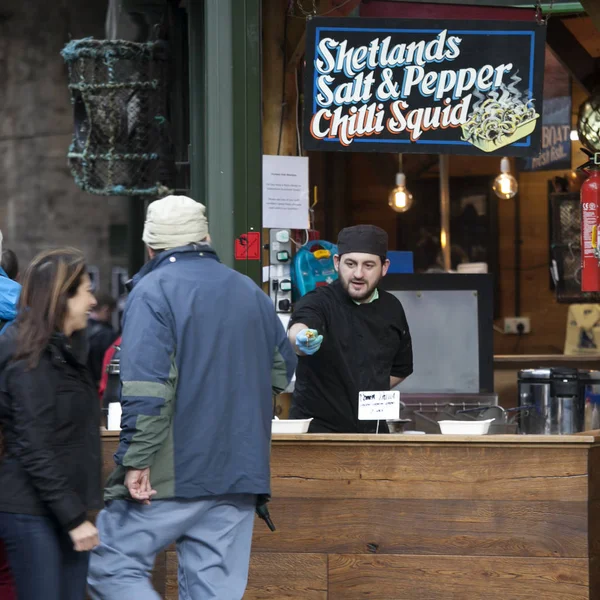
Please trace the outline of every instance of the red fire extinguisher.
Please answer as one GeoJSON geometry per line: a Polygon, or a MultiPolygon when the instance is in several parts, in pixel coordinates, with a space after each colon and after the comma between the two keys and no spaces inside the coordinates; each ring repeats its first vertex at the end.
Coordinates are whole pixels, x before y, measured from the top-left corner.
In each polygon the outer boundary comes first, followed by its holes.
{"type": "Polygon", "coordinates": [[[600,248],[598,242],[598,236],[600,229],[600,153],[593,154],[585,150],[583,151],[590,157],[590,161],[581,167],[588,175],[581,188],[580,196],[581,208],[581,259],[582,263],[581,286],[582,292],[600,292],[600,248]]]}

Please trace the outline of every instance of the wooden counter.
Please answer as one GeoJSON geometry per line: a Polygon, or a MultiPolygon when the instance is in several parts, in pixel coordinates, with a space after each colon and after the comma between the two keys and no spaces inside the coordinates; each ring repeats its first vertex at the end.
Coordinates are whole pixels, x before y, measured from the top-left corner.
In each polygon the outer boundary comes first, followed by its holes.
{"type": "MultiPolygon", "coordinates": [[[[272,456],[273,499],[269,509],[278,531],[272,534],[261,520],[256,522],[250,576],[245,600],[285,599],[290,600],[496,600],[592,600],[600,598],[600,438],[589,435],[567,436],[503,436],[305,435],[274,437],[272,456]]],[[[159,593],[169,600],[177,599],[176,554],[173,547],[158,559],[155,580],[159,593]]],[[[104,433],[105,457],[110,458],[117,444],[116,434],[104,433]]]]}

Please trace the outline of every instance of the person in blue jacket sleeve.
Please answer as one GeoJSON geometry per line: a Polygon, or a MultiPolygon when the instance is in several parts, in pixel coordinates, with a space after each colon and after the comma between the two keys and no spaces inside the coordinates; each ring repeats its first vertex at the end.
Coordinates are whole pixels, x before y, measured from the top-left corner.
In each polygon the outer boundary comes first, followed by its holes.
{"type": "MultiPolygon", "coordinates": [[[[20,297],[21,285],[14,280],[18,275],[18,264],[15,254],[8,250],[3,250],[2,246],[3,236],[0,230],[0,255],[2,258],[0,269],[0,334],[4,332],[9,325],[16,319],[18,303],[20,297]],[[4,261],[5,253],[11,252],[10,257],[12,264],[16,265],[15,272],[9,275],[4,268],[4,261]]],[[[0,598],[7,600],[16,600],[16,592],[12,575],[8,562],[4,543],[0,538],[0,598]]],[[[0,366],[0,368],[4,368],[6,361],[5,359],[0,366]]],[[[0,460],[3,451],[0,448],[0,460]]],[[[2,433],[0,430],[0,441],[2,433]]]]}
{"type": "MultiPolygon", "coordinates": [[[[0,265],[0,334],[2,334],[5,330],[15,319],[17,315],[17,309],[21,291],[21,285],[7,274],[3,267],[0,265]]],[[[2,241],[4,240],[0,231],[0,256],[3,256],[2,241]]]]}
{"type": "Polygon", "coordinates": [[[92,555],[88,580],[92,598],[107,600],[127,598],[160,599],[151,586],[150,574],[157,552],[176,541],[178,554],[180,598],[241,600],[246,587],[255,510],[258,498],[270,495],[270,446],[273,394],[283,391],[291,380],[296,364],[295,354],[270,299],[251,279],[222,264],[211,245],[204,205],[184,196],[168,196],[149,205],[143,237],[151,259],[135,277],[124,315],[121,352],[122,408],[120,444],[115,455],[116,469],[110,477],[105,492],[106,507],[97,520],[101,543],[92,555]]]}

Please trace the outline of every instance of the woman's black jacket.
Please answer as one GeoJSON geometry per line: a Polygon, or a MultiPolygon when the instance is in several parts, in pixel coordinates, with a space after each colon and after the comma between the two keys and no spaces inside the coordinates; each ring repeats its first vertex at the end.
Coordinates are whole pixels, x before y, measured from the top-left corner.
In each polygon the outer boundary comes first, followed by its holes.
{"type": "Polygon", "coordinates": [[[23,514],[52,516],[66,532],[87,520],[87,511],[102,508],[100,420],[100,407],[97,393],[86,364],[84,344],[84,331],[69,340],[60,334],[53,336],[35,368],[30,369],[25,363],[10,360],[15,351],[16,326],[12,326],[0,338],[0,430],[3,440],[3,452],[0,461],[0,511],[23,514]]]}

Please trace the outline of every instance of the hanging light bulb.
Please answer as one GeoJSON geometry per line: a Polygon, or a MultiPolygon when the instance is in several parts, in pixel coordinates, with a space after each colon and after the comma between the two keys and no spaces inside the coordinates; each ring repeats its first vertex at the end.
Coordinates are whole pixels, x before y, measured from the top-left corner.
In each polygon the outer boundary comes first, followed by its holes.
{"type": "Polygon", "coordinates": [[[396,187],[391,192],[388,199],[389,206],[395,211],[400,213],[405,212],[410,209],[413,203],[413,197],[406,187],[406,178],[403,172],[402,165],[402,156],[400,153],[399,158],[399,171],[396,175],[396,187]]]}
{"type": "Polygon", "coordinates": [[[501,161],[501,166],[500,168],[501,172],[494,181],[493,188],[494,191],[499,198],[506,199],[510,199],[514,197],[518,190],[518,182],[510,173],[510,164],[508,158],[504,157],[501,161]]]}

